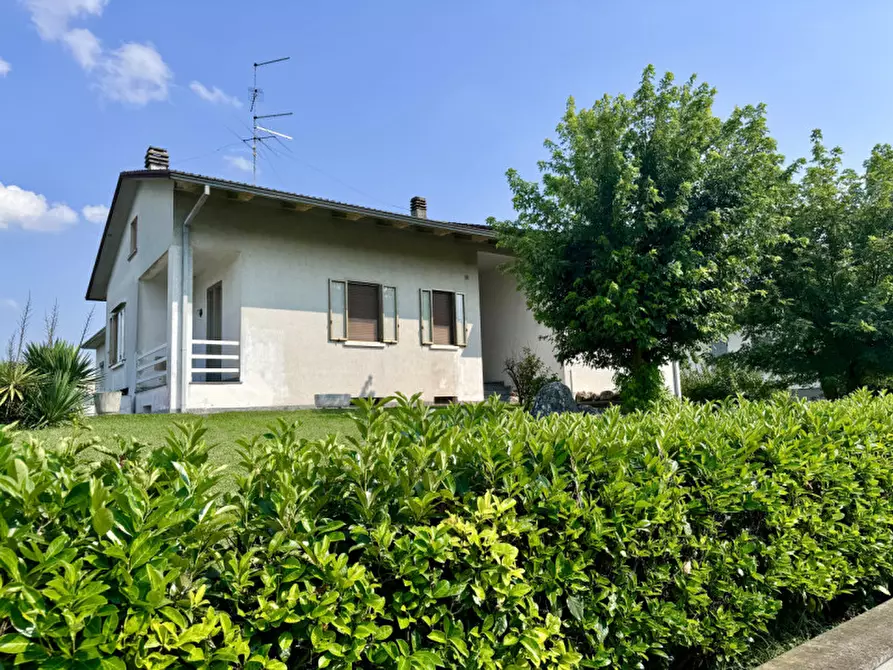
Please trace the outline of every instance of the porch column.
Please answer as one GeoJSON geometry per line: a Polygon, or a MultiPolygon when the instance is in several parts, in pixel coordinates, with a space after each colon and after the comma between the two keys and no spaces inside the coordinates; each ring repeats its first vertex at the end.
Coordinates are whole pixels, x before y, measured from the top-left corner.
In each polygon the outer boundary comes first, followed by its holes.
{"type": "Polygon", "coordinates": [[[193,270],[193,258],[189,225],[185,224],[183,228],[182,267],[181,322],[182,332],[181,336],[182,340],[181,349],[180,408],[184,413],[189,407],[189,385],[192,379],[192,341],[193,337],[192,314],[193,270]]]}
{"type": "Polygon", "coordinates": [[[170,398],[170,412],[179,412],[183,408],[180,393],[181,310],[180,301],[182,293],[182,248],[179,234],[175,232],[173,242],[168,251],[167,279],[168,327],[167,338],[168,346],[167,379],[170,398]]]}

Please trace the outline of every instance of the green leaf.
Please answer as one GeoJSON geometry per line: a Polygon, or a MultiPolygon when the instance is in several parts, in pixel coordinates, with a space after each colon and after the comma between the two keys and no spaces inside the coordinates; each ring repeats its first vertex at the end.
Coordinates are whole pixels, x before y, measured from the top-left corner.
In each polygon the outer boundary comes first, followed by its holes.
{"type": "Polygon", "coordinates": [[[191,482],[188,474],[183,464],[175,461],[171,463],[171,464],[178,473],[179,473],[180,477],[187,486],[187,487],[191,486],[191,482]]]}
{"type": "Polygon", "coordinates": [[[5,547],[0,547],[0,561],[6,569],[9,575],[14,579],[18,581],[21,577],[18,564],[18,560],[15,554],[9,549],[5,547]]]}
{"type": "Polygon", "coordinates": [[[280,652],[280,656],[284,661],[289,659],[294,638],[292,633],[289,630],[279,635],[277,643],[280,652]]]}
{"type": "Polygon", "coordinates": [[[114,526],[114,517],[111,511],[105,507],[101,507],[93,513],[92,520],[92,525],[95,532],[101,536],[105,535],[114,526]]]}
{"type": "Polygon", "coordinates": [[[23,652],[28,648],[30,641],[22,635],[16,634],[7,634],[0,636],[0,653],[13,654],[18,654],[23,652]]]}
{"type": "Polygon", "coordinates": [[[576,596],[569,596],[567,599],[567,606],[572,616],[578,621],[582,621],[584,616],[584,607],[582,602],[576,596]]]}
{"type": "Polygon", "coordinates": [[[444,580],[440,580],[437,584],[432,594],[432,598],[443,598],[449,595],[450,591],[450,585],[448,581],[444,580]]]}

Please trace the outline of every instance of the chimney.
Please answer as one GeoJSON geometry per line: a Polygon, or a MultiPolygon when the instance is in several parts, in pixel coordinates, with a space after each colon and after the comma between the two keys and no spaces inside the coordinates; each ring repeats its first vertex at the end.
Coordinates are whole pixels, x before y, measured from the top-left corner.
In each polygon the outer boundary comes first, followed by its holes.
{"type": "Polygon", "coordinates": [[[147,150],[145,156],[145,168],[148,170],[169,170],[170,166],[168,150],[151,146],[147,150]]]}
{"type": "Polygon", "coordinates": [[[427,207],[425,197],[415,196],[411,198],[410,207],[411,215],[418,218],[427,219],[427,207]]]}

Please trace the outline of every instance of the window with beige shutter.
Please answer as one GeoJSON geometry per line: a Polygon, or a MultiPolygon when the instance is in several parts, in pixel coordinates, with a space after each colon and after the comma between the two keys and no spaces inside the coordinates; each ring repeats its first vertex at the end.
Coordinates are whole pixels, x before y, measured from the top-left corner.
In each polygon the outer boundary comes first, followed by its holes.
{"type": "Polygon", "coordinates": [[[329,280],[329,339],[335,341],[378,342],[392,344],[397,342],[398,335],[397,291],[395,287],[382,285],[375,283],[338,280],[329,280]]]}
{"type": "Polygon", "coordinates": [[[428,289],[420,289],[420,331],[422,344],[462,346],[467,346],[466,302],[464,293],[428,289]]]}
{"type": "Polygon", "coordinates": [[[453,294],[443,291],[434,290],[432,294],[432,343],[439,345],[448,345],[455,344],[454,332],[455,326],[455,322],[453,310],[453,294]]]}
{"type": "Polygon", "coordinates": [[[348,340],[371,342],[380,341],[381,337],[380,285],[348,282],[348,298],[347,321],[348,340]]]}
{"type": "Polygon", "coordinates": [[[125,304],[121,303],[111,312],[107,334],[108,344],[108,355],[109,365],[113,366],[124,361],[125,321],[125,304]]]}

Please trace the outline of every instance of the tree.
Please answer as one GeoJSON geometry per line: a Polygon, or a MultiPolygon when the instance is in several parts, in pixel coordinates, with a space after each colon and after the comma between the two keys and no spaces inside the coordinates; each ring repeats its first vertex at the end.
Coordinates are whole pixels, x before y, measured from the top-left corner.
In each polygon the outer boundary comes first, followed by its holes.
{"type": "Polygon", "coordinates": [[[757,261],[762,242],[775,228],[779,196],[785,191],[786,175],[774,141],[768,134],[763,105],[735,108],[725,121],[712,114],[715,90],[693,78],[679,87],[668,72],[656,86],[654,68],[647,67],[633,98],[604,96],[589,109],[577,110],[572,97],[557,131],[558,140],[544,143],[551,157],[540,163],[542,183],[524,181],[514,169],[507,172],[518,220],[495,222],[502,245],[514,254],[513,270],[537,320],[550,329],[558,360],[618,369],[616,378],[626,408],[640,406],[661,394],[663,387],[659,367],[731,332],[735,313],[746,299],[745,284],[757,261]]]}
{"type": "Polygon", "coordinates": [[[798,185],[785,234],[778,238],[773,253],[767,255],[750,306],[743,312],[743,331],[749,341],[742,353],[751,363],[767,371],[804,383],[819,382],[827,398],[836,398],[863,386],[884,386],[893,374],[893,179],[893,146],[880,144],[874,148],[861,173],[843,168],[841,148],[826,149],[819,130],[812,133],[812,156],[798,185]]]}

